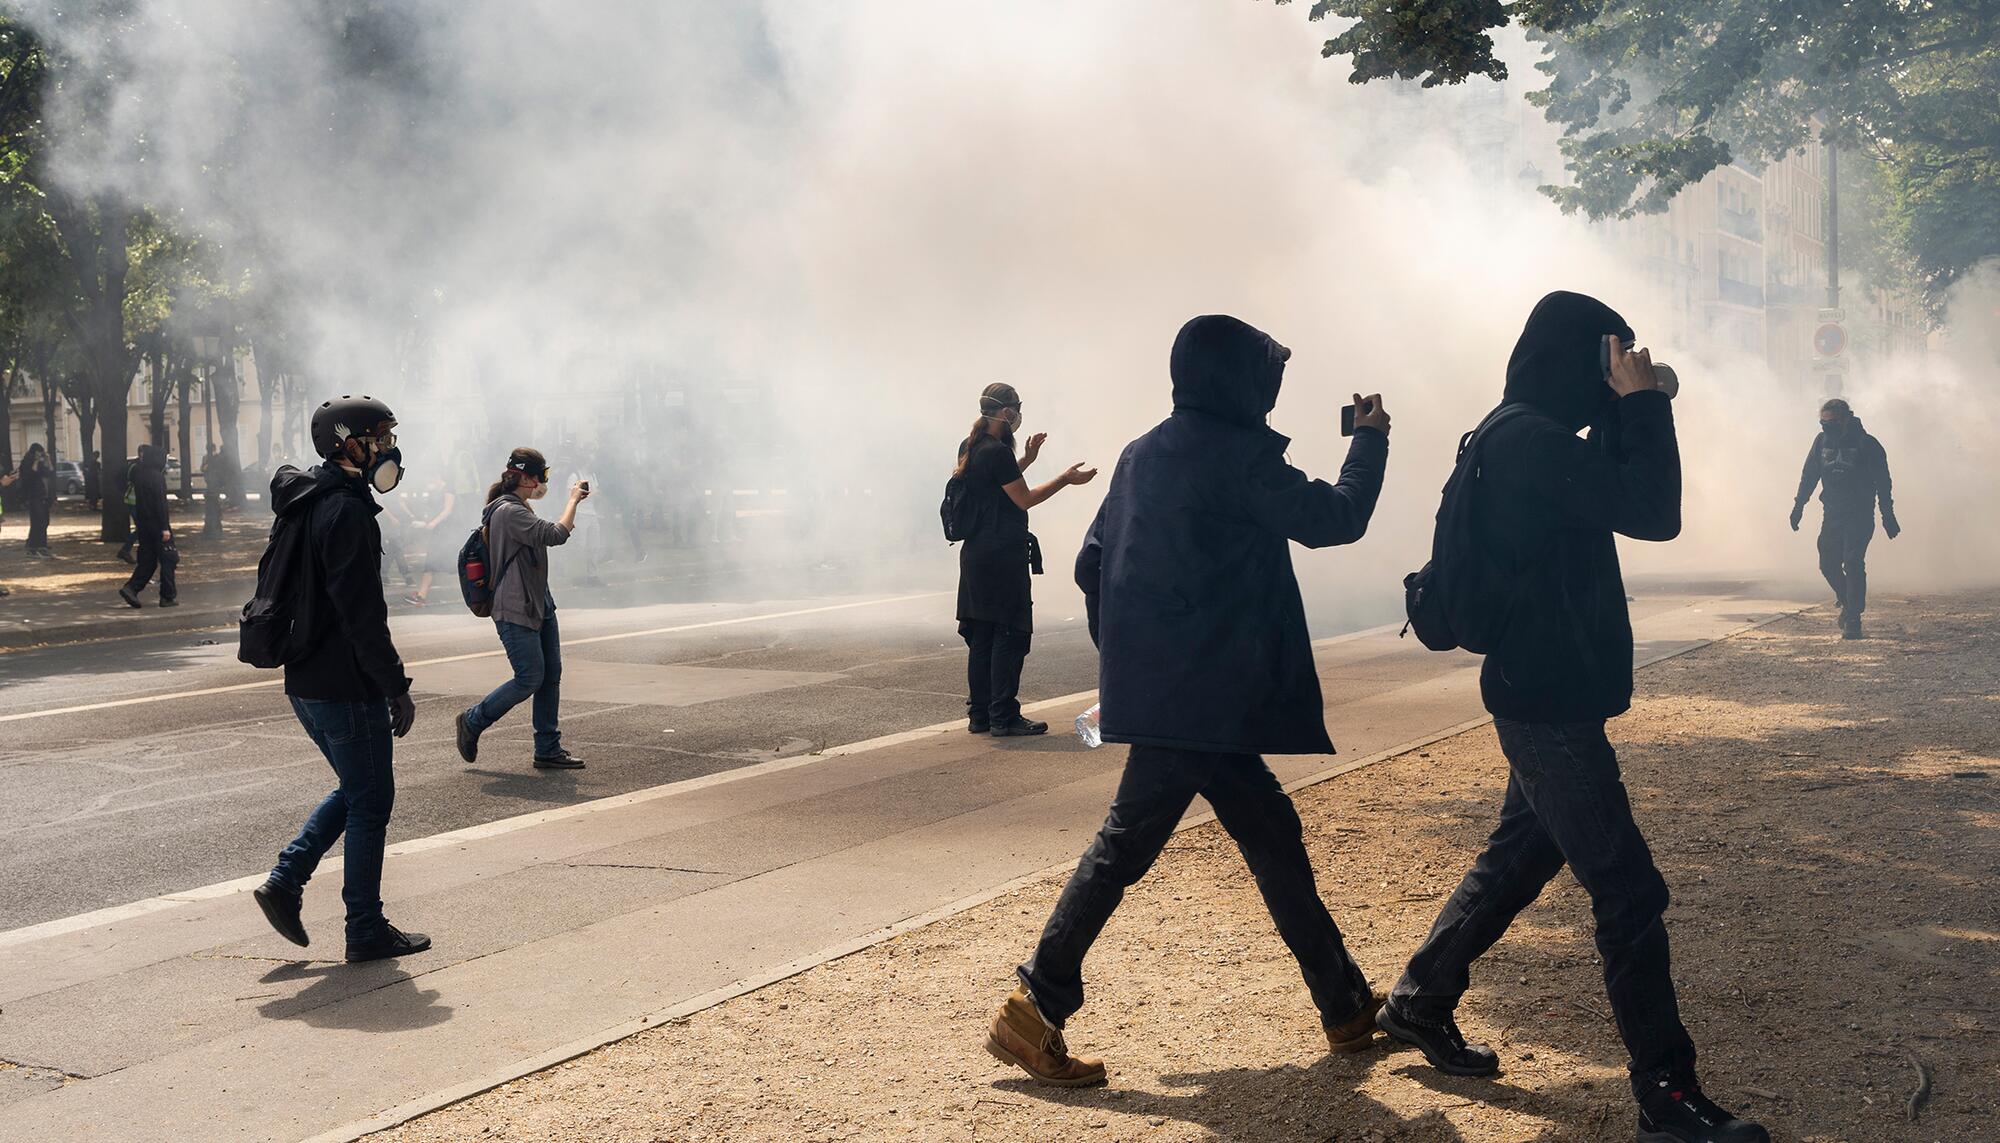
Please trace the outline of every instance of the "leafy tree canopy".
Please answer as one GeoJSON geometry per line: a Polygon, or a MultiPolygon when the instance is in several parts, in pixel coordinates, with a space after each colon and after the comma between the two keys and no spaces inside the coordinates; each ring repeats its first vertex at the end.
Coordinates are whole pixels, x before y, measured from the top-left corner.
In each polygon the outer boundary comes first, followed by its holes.
{"type": "Polygon", "coordinates": [[[1349,57],[1355,84],[1394,76],[1430,87],[1480,76],[1505,80],[1509,69],[1494,53],[1493,30],[1517,23],[1540,49],[1547,84],[1528,98],[1565,132],[1562,147],[1574,182],[1544,189],[1562,208],[1598,219],[1661,211],[1679,191],[1729,161],[1754,167],[1797,150],[1815,129],[1844,150],[1860,150],[1881,167],[1878,219],[1895,268],[1931,301],[1980,260],[2000,255],[2000,0],[1317,0],[1309,15],[1354,21],[1324,45],[1323,55],[1349,57]]]}

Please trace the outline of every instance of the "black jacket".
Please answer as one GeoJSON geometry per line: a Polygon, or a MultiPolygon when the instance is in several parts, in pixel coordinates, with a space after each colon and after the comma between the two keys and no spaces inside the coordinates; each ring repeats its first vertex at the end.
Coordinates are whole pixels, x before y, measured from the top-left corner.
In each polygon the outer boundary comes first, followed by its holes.
{"type": "Polygon", "coordinates": [[[1841,428],[1821,431],[1816,437],[1804,463],[1794,508],[1803,508],[1817,484],[1821,490],[1820,499],[1828,514],[1838,516],[1866,516],[1872,519],[1878,500],[1884,520],[1894,520],[1891,478],[1883,445],[1863,428],[1860,418],[1849,416],[1841,428]]]}
{"type": "Polygon", "coordinates": [[[312,653],[285,667],[285,693],[305,699],[365,701],[402,695],[411,686],[390,636],[381,579],[381,539],[375,516],[379,511],[365,480],[324,463],[304,472],[288,465],[280,468],[271,482],[273,511],[280,516],[301,516],[309,529],[309,544],[316,582],[309,589],[321,593],[314,609],[316,631],[312,653]]]}
{"type": "Polygon", "coordinates": [[[1666,394],[1651,390],[1618,398],[1603,381],[1597,347],[1603,334],[1616,333],[1629,344],[1633,333],[1618,314],[1591,297],[1559,292],[1545,297],[1533,312],[1509,362],[1505,400],[1528,404],[1535,412],[1500,423],[1485,443],[1474,503],[1482,540],[1518,575],[1519,592],[1510,626],[1483,665],[1481,683],[1486,708],[1496,716],[1526,722],[1597,721],[1630,709],[1634,643],[1613,533],[1644,540],[1669,541],[1681,530],[1681,472],[1671,404],[1666,394]],[[1587,440],[1575,435],[1587,424],[1593,427],[1587,440]]]}
{"type": "Polygon", "coordinates": [[[133,468],[134,500],[132,511],[135,529],[141,542],[159,542],[160,532],[171,529],[164,468],[166,457],[165,450],[147,443],[138,448],[137,465],[133,468]]]}
{"type": "Polygon", "coordinates": [[[1244,754],[1329,753],[1333,748],[1324,726],[1323,701],[1289,546],[1293,540],[1313,548],[1354,542],[1365,532],[1382,483],[1388,446],[1384,433],[1358,429],[1337,486],[1310,478],[1285,462],[1286,439],[1264,423],[1277,398],[1286,351],[1266,335],[1233,318],[1208,315],[1184,325],[1171,354],[1174,413],[1124,450],[1075,568],[1101,658],[1102,732],[1111,741],[1244,754]]]}

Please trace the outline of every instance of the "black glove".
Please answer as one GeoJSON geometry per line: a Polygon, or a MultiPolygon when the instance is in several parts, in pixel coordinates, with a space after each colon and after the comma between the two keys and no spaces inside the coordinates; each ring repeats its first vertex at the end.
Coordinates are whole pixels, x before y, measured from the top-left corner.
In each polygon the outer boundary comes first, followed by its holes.
{"type": "Polygon", "coordinates": [[[416,716],[416,707],[408,691],[390,700],[392,733],[395,738],[404,737],[412,727],[416,716]]]}
{"type": "Polygon", "coordinates": [[[1803,505],[1795,505],[1790,515],[1790,526],[1792,531],[1797,532],[1800,528],[1804,509],[1803,505]]]}
{"type": "Polygon", "coordinates": [[[1900,526],[1893,512],[1885,512],[1882,516],[1883,527],[1887,538],[1894,540],[1901,532],[1900,526]]]}

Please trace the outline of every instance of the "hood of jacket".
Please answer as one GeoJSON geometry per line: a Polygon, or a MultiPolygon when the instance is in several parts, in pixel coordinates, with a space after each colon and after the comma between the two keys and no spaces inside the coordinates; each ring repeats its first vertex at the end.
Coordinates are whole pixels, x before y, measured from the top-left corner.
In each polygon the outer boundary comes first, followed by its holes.
{"type": "Polygon", "coordinates": [[[1593,297],[1559,290],[1544,297],[1532,311],[1508,362],[1504,400],[1528,404],[1573,431],[1595,422],[1617,398],[1602,378],[1600,354],[1601,339],[1606,335],[1617,334],[1629,348],[1634,332],[1619,314],[1593,297]]]}
{"type": "Polygon", "coordinates": [[[1823,425],[1822,434],[1826,440],[1842,443],[1848,443],[1864,439],[1868,435],[1859,416],[1851,414],[1842,420],[1823,425]]]}
{"type": "Polygon", "coordinates": [[[1169,360],[1175,411],[1198,411],[1244,427],[1262,428],[1277,399],[1289,350],[1263,332],[1233,317],[1207,314],[1191,319],[1179,331],[1169,360]]]}
{"type": "Polygon", "coordinates": [[[164,449],[151,444],[141,444],[137,451],[136,458],[138,466],[142,468],[164,471],[166,459],[166,453],[164,449]]]}
{"type": "Polygon", "coordinates": [[[321,464],[304,471],[290,465],[280,466],[270,483],[273,513],[282,516],[302,511],[303,506],[327,494],[341,491],[360,492],[365,488],[364,482],[333,465],[321,464]]]}

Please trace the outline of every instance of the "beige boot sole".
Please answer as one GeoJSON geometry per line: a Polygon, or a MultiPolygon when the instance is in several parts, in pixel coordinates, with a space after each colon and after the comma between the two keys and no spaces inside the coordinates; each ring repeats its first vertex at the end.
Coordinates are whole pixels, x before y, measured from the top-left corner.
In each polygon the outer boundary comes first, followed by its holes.
{"type": "Polygon", "coordinates": [[[995,1058],[1005,1064],[1020,1068],[1037,1082],[1051,1086],[1074,1088],[1092,1086],[1107,1082],[1107,1074],[1101,1071],[1091,1076],[1067,1079],[1049,1077],[1037,1072],[1008,1050],[990,1034],[985,1041],[985,1049],[995,1058]]]}

